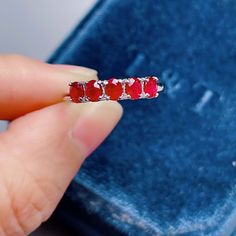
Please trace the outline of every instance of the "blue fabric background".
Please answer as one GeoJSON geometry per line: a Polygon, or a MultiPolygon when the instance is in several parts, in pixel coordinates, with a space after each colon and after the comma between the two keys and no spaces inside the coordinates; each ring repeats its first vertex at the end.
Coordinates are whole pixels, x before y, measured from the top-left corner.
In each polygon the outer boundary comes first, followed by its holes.
{"type": "MultiPolygon", "coordinates": [[[[232,163],[236,158],[236,18],[236,2],[232,0],[181,0],[175,1],[153,0],[104,0],[99,2],[92,11],[50,59],[50,63],[67,63],[91,67],[99,71],[100,78],[135,76],[156,75],[166,84],[166,92],[155,100],[128,101],[122,102],[124,109],[124,116],[114,131],[94,154],[88,159],[68,190],[66,199],[78,205],[82,212],[86,212],[88,228],[87,235],[100,235],[98,230],[89,232],[89,221],[95,230],[101,224],[114,234],[145,235],[229,235],[234,231],[236,224],[236,169],[232,163]]],[[[84,214],[78,213],[78,219],[63,210],[63,214],[75,227],[79,228],[84,214]]]]}

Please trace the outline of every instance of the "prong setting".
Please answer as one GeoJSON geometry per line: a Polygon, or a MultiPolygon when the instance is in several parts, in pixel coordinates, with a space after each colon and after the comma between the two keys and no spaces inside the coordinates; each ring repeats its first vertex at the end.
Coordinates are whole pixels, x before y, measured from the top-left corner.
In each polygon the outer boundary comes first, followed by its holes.
{"type": "Polygon", "coordinates": [[[91,83],[91,81],[82,81],[70,83],[69,86],[74,88],[80,90],[78,93],[72,94],[70,89],[70,97],[72,102],[78,101],[80,103],[93,102],[100,101],[119,100],[123,100],[150,99],[159,97],[159,92],[162,92],[164,89],[164,85],[160,84],[158,78],[153,76],[148,77],[135,77],[131,78],[119,79],[114,78],[107,80],[101,80],[95,81],[91,83]],[[83,96],[76,97],[78,94],[83,94],[83,96]],[[77,87],[73,87],[76,83],[77,87]],[[88,91],[90,91],[88,97],[88,91]]]}

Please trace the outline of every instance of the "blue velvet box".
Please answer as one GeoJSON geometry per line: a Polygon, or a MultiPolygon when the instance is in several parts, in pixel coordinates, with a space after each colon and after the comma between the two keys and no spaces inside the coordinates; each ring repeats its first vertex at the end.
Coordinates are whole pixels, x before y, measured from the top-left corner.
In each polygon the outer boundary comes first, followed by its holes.
{"type": "Polygon", "coordinates": [[[176,1],[154,0],[101,0],[49,60],[53,63],[65,63],[86,66],[98,70],[100,78],[157,75],[166,86],[166,92],[155,100],[123,101],[124,115],[120,123],[100,147],[86,162],[72,183],[57,211],[58,216],[62,217],[80,233],[87,235],[232,235],[236,227],[236,138],[236,2],[232,0],[180,0],[176,1]]]}

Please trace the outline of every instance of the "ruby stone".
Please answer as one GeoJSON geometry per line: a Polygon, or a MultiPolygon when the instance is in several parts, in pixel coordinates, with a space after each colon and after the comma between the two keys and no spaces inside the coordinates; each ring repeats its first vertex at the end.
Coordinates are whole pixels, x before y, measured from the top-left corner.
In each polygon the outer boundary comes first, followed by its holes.
{"type": "Polygon", "coordinates": [[[120,83],[117,79],[113,78],[115,79],[110,79],[109,78],[108,83],[105,87],[106,96],[107,94],[110,98],[110,100],[118,100],[121,95],[122,95],[123,91],[121,81],[120,83]]]}
{"type": "Polygon", "coordinates": [[[129,94],[132,100],[139,99],[140,95],[142,92],[142,88],[140,80],[137,78],[131,78],[130,80],[129,78],[129,82],[126,85],[126,92],[128,96],[129,94]]]}
{"type": "Polygon", "coordinates": [[[146,81],[144,83],[144,92],[149,95],[149,99],[150,98],[156,97],[158,90],[157,92],[158,85],[157,80],[155,78],[151,77],[146,81]]]}
{"type": "Polygon", "coordinates": [[[86,94],[87,98],[91,101],[98,101],[100,96],[102,95],[102,89],[100,84],[95,80],[92,80],[87,83],[86,84],[86,94]]]}
{"type": "Polygon", "coordinates": [[[80,102],[80,98],[83,98],[84,96],[84,90],[82,85],[77,82],[73,82],[70,86],[70,96],[71,100],[75,103],[79,103],[80,102]]]}

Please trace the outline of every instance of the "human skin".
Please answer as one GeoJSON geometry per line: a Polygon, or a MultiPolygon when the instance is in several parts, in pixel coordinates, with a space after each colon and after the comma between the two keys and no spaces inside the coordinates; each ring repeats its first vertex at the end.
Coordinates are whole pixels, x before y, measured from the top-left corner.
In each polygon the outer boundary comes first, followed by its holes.
{"type": "Polygon", "coordinates": [[[0,119],[11,121],[6,131],[0,134],[0,236],[20,236],[27,235],[48,219],[59,202],[70,182],[77,172],[85,159],[105,138],[112,130],[122,115],[122,107],[116,102],[105,102],[81,104],[74,104],[63,101],[63,97],[67,94],[69,82],[73,81],[97,79],[97,72],[83,67],[51,65],[24,57],[16,55],[2,55],[0,59],[0,119]]]}

